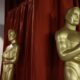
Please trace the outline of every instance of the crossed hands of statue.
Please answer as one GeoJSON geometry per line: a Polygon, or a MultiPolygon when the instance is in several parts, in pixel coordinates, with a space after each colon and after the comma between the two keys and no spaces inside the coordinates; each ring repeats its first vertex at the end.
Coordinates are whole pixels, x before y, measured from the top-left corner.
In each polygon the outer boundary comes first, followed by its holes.
{"type": "Polygon", "coordinates": [[[11,62],[14,58],[15,57],[10,57],[7,55],[11,52],[6,50],[5,50],[2,56],[2,60],[3,64],[14,64],[11,62]]]}

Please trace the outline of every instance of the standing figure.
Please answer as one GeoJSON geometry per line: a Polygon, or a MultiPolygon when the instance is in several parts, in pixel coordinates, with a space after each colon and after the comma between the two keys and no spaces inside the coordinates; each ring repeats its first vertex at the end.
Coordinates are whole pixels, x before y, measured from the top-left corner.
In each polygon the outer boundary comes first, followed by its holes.
{"type": "Polygon", "coordinates": [[[78,7],[74,7],[70,9],[67,13],[65,17],[65,21],[64,28],[63,26],[60,30],[56,32],[55,37],[57,49],[58,53],[59,53],[59,57],[65,62],[64,71],[64,80],[80,80],[80,32],[76,31],[76,27],[79,23],[80,15],[80,9],[78,7]]]}
{"type": "Polygon", "coordinates": [[[16,63],[16,62],[18,58],[18,52],[19,54],[18,50],[19,52],[19,47],[16,41],[16,34],[14,30],[10,29],[8,32],[8,39],[11,43],[11,44],[7,46],[2,56],[3,69],[2,72],[2,80],[13,80],[14,64],[16,63]]]}

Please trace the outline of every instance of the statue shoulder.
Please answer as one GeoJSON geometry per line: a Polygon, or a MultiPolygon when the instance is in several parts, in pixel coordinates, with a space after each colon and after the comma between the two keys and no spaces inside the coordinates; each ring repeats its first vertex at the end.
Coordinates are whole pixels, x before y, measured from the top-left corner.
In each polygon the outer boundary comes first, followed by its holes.
{"type": "Polygon", "coordinates": [[[69,32],[67,31],[69,30],[67,30],[63,28],[61,29],[57,31],[56,30],[55,37],[56,38],[66,38],[69,32]]]}
{"type": "Polygon", "coordinates": [[[19,45],[17,44],[15,44],[14,47],[15,49],[19,49],[19,45]]]}
{"type": "Polygon", "coordinates": [[[8,44],[10,45],[6,46],[6,50],[9,50],[13,47],[12,44],[8,44]]]}

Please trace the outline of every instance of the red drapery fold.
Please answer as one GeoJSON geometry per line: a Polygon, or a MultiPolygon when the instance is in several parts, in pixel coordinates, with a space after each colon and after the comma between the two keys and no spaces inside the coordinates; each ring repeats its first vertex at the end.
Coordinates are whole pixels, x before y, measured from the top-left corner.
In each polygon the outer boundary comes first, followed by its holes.
{"type": "Polygon", "coordinates": [[[58,54],[56,49],[54,36],[56,31],[60,28],[63,27],[64,23],[64,17],[68,9],[74,6],[79,6],[79,1],[77,0],[58,0],[36,0],[32,1],[30,0],[22,3],[17,7],[8,12],[7,17],[6,15],[5,30],[4,30],[5,32],[4,50],[8,43],[7,36],[8,29],[10,28],[14,29],[17,33],[17,40],[19,44],[20,48],[20,50],[18,62],[15,66],[14,77],[15,80],[64,80],[64,65],[63,61],[60,60],[57,54],[58,54]]]}
{"type": "Polygon", "coordinates": [[[31,8],[33,7],[30,7],[29,9],[28,4],[27,2],[23,2],[23,3],[18,6],[20,7],[17,7],[9,12],[6,18],[5,27],[5,33],[4,32],[5,35],[4,48],[4,50],[7,45],[8,45],[7,34],[6,33],[9,31],[7,30],[11,28],[14,29],[16,31],[17,35],[17,40],[20,47],[20,51],[19,55],[20,53],[19,57],[18,62],[16,65],[15,69],[14,73],[15,71],[14,75],[14,79],[17,80],[30,80],[31,73],[30,69],[31,70],[30,66],[31,64],[30,47],[29,46],[31,45],[30,42],[31,39],[28,39],[32,37],[31,36],[29,33],[31,32],[30,28],[31,30],[30,25],[31,27],[31,20],[32,16],[30,15],[32,14],[31,10],[32,12],[31,8]]]}

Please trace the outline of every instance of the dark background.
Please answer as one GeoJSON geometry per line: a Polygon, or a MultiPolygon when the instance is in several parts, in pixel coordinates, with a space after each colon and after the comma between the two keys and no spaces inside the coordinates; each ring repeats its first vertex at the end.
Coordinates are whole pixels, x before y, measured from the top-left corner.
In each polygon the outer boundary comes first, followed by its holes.
{"type": "MultiPolygon", "coordinates": [[[[9,11],[20,4],[21,3],[25,1],[29,1],[27,0],[5,0],[5,8],[7,9],[5,9],[7,13],[9,11]]],[[[80,1],[78,0],[72,0],[74,1],[70,0],[72,1],[74,6],[80,6],[80,1]]],[[[62,0],[56,0],[57,1],[57,3],[61,1],[62,0]]],[[[35,0],[37,1],[39,0],[35,0]]],[[[54,0],[52,0],[54,1],[56,1],[54,0]]],[[[44,1],[45,0],[43,0],[43,1],[44,1]]],[[[66,1],[67,1],[68,0],[66,0],[66,1]]],[[[45,2],[46,4],[46,1],[45,2]]]]}
{"type": "Polygon", "coordinates": [[[6,10],[5,8],[6,12],[6,13],[12,9],[17,6],[22,2],[26,0],[5,0],[5,6],[6,10]]]}

